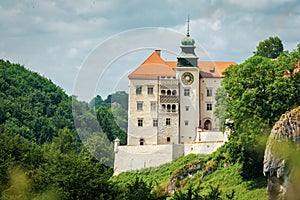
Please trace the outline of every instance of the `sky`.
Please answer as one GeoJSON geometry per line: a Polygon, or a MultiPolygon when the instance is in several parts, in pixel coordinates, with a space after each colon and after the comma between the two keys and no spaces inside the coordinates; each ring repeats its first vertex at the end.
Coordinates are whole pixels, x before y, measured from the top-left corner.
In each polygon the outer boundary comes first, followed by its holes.
{"type": "Polygon", "coordinates": [[[26,0],[22,1],[0,0],[0,58],[24,65],[28,69],[37,72],[51,80],[70,95],[75,95],[86,102],[99,93],[104,99],[109,94],[119,90],[126,90],[128,86],[127,75],[138,66],[156,49],[162,49],[162,57],[167,60],[174,60],[180,51],[180,41],[186,33],[187,22],[187,16],[190,16],[190,33],[197,43],[197,50],[200,60],[227,61],[233,61],[240,63],[251,56],[259,42],[264,40],[271,36],[277,36],[281,39],[286,50],[294,50],[299,42],[300,24],[300,4],[295,0],[253,0],[249,1],[235,0],[153,0],[149,1],[143,0],[62,0],[50,1],[26,0]]]}

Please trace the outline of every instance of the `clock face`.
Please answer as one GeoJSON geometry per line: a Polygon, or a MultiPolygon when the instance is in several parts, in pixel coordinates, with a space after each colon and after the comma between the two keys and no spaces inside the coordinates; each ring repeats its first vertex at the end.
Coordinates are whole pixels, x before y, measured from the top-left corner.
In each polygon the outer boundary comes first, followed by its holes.
{"type": "Polygon", "coordinates": [[[187,85],[189,85],[193,83],[194,79],[193,73],[192,75],[190,72],[186,72],[184,73],[183,74],[181,78],[182,82],[187,85]]]}

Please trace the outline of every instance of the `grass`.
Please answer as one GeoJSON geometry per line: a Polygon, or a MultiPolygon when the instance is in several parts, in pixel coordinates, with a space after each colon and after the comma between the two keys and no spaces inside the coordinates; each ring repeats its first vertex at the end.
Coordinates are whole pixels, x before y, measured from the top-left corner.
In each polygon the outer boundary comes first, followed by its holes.
{"type": "Polygon", "coordinates": [[[235,199],[242,200],[267,200],[266,187],[266,179],[262,178],[252,181],[244,181],[240,175],[241,166],[238,164],[232,165],[225,168],[220,168],[213,172],[212,174],[208,175],[201,180],[201,173],[199,173],[186,182],[187,183],[183,189],[186,189],[187,185],[190,184],[200,187],[201,194],[207,194],[210,190],[210,186],[216,187],[219,186],[219,188],[222,192],[222,197],[225,199],[226,194],[231,194],[234,189],[235,193],[235,199]]]}
{"type": "MultiPolygon", "coordinates": [[[[216,187],[219,186],[219,188],[222,192],[222,197],[225,199],[226,194],[231,194],[232,190],[236,191],[235,192],[235,199],[240,200],[267,200],[266,187],[266,179],[262,178],[256,180],[248,181],[244,181],[240,175],[241,167],[238,163],[234,165],[230,165],[227,167],[218,167],[218,169],[212,173],[206,176],[201,180],[202,171],[194,175],[193,177],[185,179],[180,182],[182,186],[182,190],[185,191],[190,183],[194,188],[199,188],[201,194],[207,194],[210,190],[210,186],[216,187]]],[[[137,177],[142,179],[148,183],[152,183],[154,187],[154,190],[160,193],[164,193],[166,187],[169,183],[172,176],[186,165],[188,164],[192,164],[201,160],[205,160],[205,158],[201,158],[199,155],[191,154],[185,157],[181,157],[171,163],[169,163],[156,167],[148,168],[126,172],[120,174],[111,178],[112,182],[121,186],[131,182],[137,177]]]]}
{"type": "Polygon", "coordinates": [[[160,166],[156,167],[152,167],[143,169],[130,171],[128,172],[124,172],[116,176],[114,176],[110,179],[116,184],[124,184],[128,183],[133,180],[137,177],[141,178],[148,183],[152,183],[155,185],[160,185],[166,183],[168,183],[170,179],[174,172],[180,169],[187,164],[192,163],[193,163],[200,160],[200,155],[191,154],[183,157],[181,157],[170,163],[164,164],[160,166]]]}

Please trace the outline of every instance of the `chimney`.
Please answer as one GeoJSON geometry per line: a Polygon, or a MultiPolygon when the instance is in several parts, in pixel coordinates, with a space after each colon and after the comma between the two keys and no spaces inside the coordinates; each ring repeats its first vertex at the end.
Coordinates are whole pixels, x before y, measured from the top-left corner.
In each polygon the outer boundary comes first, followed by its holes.
{"type": "Polygon", "coordinates": [[[160,56],[161,56],[161,50],[155,50],[156,53],[160,56]]]}

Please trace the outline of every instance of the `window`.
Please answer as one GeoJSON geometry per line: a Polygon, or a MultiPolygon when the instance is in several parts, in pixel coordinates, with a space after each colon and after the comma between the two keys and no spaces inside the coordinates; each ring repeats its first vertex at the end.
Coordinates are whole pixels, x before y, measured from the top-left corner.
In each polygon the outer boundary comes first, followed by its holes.
{"type": "Polygon", "coordinates": [[[140,141],[140,145],[144,145],[144,139],[142,138],[140,138],[139,143],[140,141]]]}
{"type": "Polygon", "coordinates": [[[176,112],[176,105],[174,103],[172,106],[172,112],[176,112]]]}
{"type": "Polygon", "coordinates": [[[157,119],[153,119],[153,127],[157,127],[158,125],[158,120],[157,119]]]}
{"type": "Polygon", "coordinates": [[[167,137],[167,142],[170,142],[170,137],[167,137]]]}
{"type": "Polygon", "coordinates": [[[171,105],[169,103],[167,106],[167,112],[171,112],[171,105]]]}
{"type": "Polygon", "coordinates": [[[190,89],[184,89],[184,96],[190,96],[190,89]]]}
{"type": "Polygon", "coordinates": [[[137,110],[143,110],[143,102],[137,102],[137,110]]]}
{"type": "Polygon", "coordinates": [[[189,106],[185,106],[185,110],[188,111],[189,111],[189,106]]]}
{"type": "Polygon", "coordinates": [[[166,93],[166,91],[165,90],[161,90],[161,95],[165,95],[166,93]]]}
{"type": "Polygon", "coordinates": [[[137,86],[136,89],[136,94],[142,94],[142,86],[137,86]]]}
{"type": "Polygon", "coordinates": [[[207,110],[210,111],[212,110],[212,104],[211,103],[207,103],[207,110]]]}
{"type": "Polygon", "coordinates": [[[184,121],[186,127],[187,126],[188,126],[189,121],[184,121]]]}
{"type": "Polygon", "coordinates": [[[177,95],[177,91],[175,90],[173,90],[172,93],[172,95],[177,95]]]}
{"type": "Polygon", "coordinates": [[[171,95],[171,90],[167,90],[167,95],[171,95]]]}
{"type": "Polygon", "coordinates": [[[151,102],[151,109],[150,107],[151,111],[156,111],[157,105],[157,103],[155,102],[151,102]]]}
{"type": "Polygon", "coordinates": [[[171,125],[171,123],[170,118],[166,118],[166,125],[171,125]]]}
{"type": "Polygon", "coordinates": [[[147,91],[148,95],[152,95],[153,93],[153,86],[148,86],[147,91]]]}
{"type": "Polygon", "coordinates": [[[141,127],[143,126],[143,119],[138,119],[138,126],[141,127]]]}
{"type": "Polygon", "coordinates": [[[207,89],[207,95],[208,97],[213,96],[212,91],[212,89],[207,89]]]}

